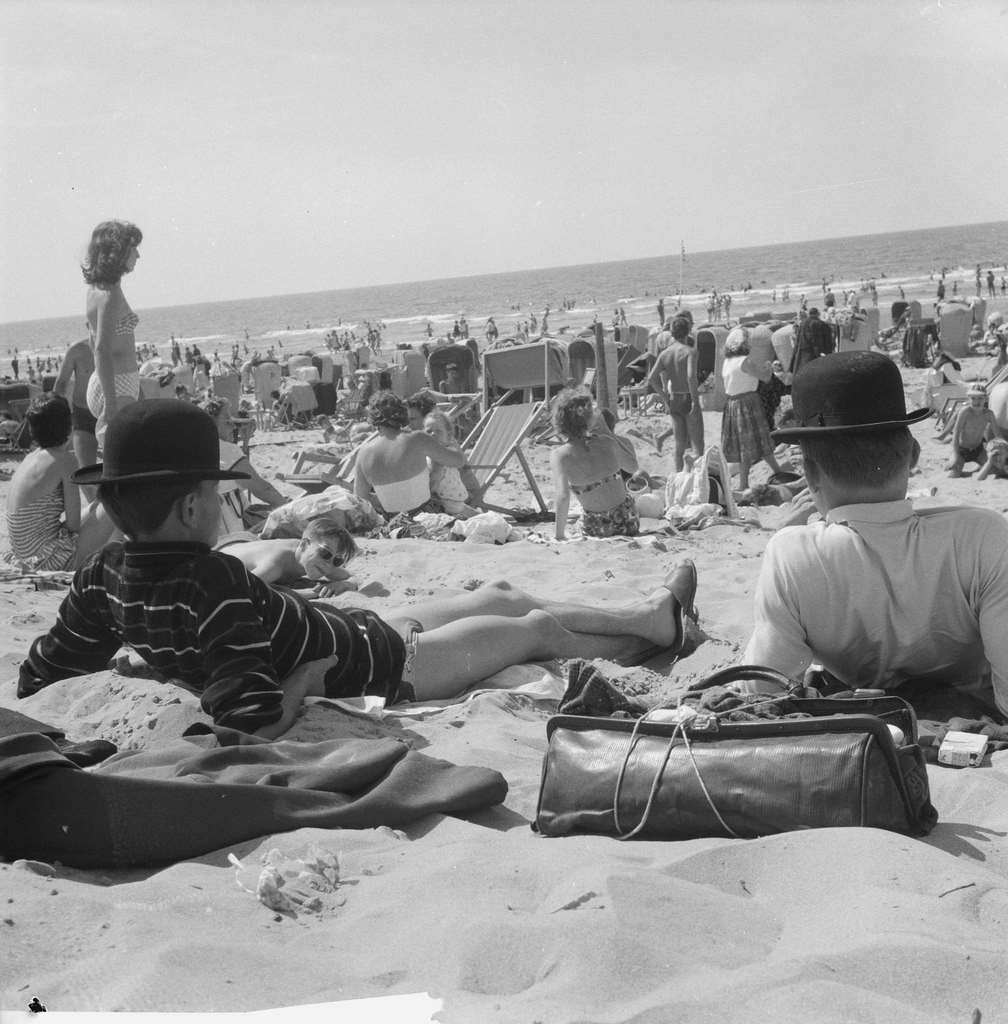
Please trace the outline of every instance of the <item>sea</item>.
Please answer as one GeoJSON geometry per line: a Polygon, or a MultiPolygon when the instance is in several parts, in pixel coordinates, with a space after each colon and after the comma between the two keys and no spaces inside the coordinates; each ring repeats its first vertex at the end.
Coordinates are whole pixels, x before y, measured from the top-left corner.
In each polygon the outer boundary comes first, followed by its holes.
{"type": "MultiPolygon", "coordinates": [[[[365,332],[367,323],[384,325],[385,344],[426,342],[428,322],[435,336],[444,335],[462,313],[478,335],[487,316],[494,316],[503,336],[514,322],[550,306],[550,329],[561,326],[565,317],[582,322],[596,315],[607,324],[621,308],[630,323],[656,323],[656,300],[682,292],[682,303],[702,311],[711,290],[738,294],[748,287],[747,306],[794,310],[802,294],[821,299],[824,279],[838,292],[874,278],[882,306],[900,289],[931,291],[941,270],[959,283],[959,295],[973,295],[975,266],[996,270],[998,290],[1008,261],[1008,220],[986,223],[709,251],[692,252],[686,239],[680,251],[665,256],[432,280],[154,308],[138,308],[137,342],[167,353],[173,336],[184,344],[197,344],[205,354],[229,354],[235,341],[260,352],[272,347],[294,352],[322,344],[324,335],[333,330],[365,332]]],[[[81,315],[0,324],[0,357],[7,361],[16,349],[22,357],[57,355],[83,336],[83,287],[81,315]]]]}

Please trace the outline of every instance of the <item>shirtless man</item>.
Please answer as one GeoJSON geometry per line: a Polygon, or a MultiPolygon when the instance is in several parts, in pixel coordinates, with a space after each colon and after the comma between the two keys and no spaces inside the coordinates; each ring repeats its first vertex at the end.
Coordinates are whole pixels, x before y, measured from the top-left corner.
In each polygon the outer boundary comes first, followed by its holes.
{"type": "MultiPolygon", "coordinates": [[[[70,346],[62,363],[53,388],[55,393],[64,397],[70,406],[72,417],[72,447],[80,467],[89,466],[98,462],[98,445],[95,433],[97,420],[88,407],[87,400],[88,383],[94,371],[94,357],[90,339],[83,339],[70,346]]],[[[94,488],[84,488],[90,501],[94,499],[94,488]]]]}
{"type": "Polygon", "coordinates": [[[952,432],[952,460],[947,468],[951,478],[959,478],[966,462],[974,462],[982,469],[987,460],[985,441],[991,438],[1001,438],[1002,434],[993,414],[986,406],[987,395],[982,387],[971,387],[967,394],[969,404],[961,408],[956,415],[952,432]]]}
{"type": "Polygon", "coordinates": [[[660,453],[663,443],[672,435],[675,439],[675,468],[677,472],[682,469],[687,448],[691,446],[697,455],[703,454],[703,439],[695,437],[690,414],[699,403],[696,350],[685,343],[689,333],[689,322],[682,318],[675,318],[670,325],[672,341],[659,355],[647,379],[648,387],[662,396],[671,420],[670,428],[655,439],[656,450],[660,453]]]}
{"type": "Polygon", "coordinates": [[[283,538],[233,542],[221,546],[227,554],[237,558],[253,573],[265,582],[298,588],[306,582],[312,587],[315,597],[331,597],[358,588],[357,582],[345,568],[358,552],[354,539],[345,529],[323,519],[315,519],[306,526],[300,539],[283,538]]]}

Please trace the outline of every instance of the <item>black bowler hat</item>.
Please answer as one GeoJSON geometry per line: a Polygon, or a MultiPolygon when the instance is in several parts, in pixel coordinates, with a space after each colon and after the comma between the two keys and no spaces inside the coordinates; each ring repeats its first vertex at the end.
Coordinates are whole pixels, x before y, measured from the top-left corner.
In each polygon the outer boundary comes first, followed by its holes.
{"type": "Polygon", "coordinates": [[[170,482],[186,480],[248,480],[250,474],[220,469],[219,435],[213,419],[205,412],[190,403],[171,399],[151,399],[131,403],[118,412],[109,423],[105,436],[104,462],[79,469],[72,474],[73,482],[84,485],[119,482],[170,482]]]}
{"type": "Polygon", "coordinates": [[[792,400],[796,423],[771,432],[774,441],[796,441],[809,437],[860,432],[864,433],[905,426],[928,417],[931,410],[924,408],[907,414],[902,377],[899,370],[890,357],[871,351],[854,351],[823,356],[805,364],[793,377],[792,400]]]}

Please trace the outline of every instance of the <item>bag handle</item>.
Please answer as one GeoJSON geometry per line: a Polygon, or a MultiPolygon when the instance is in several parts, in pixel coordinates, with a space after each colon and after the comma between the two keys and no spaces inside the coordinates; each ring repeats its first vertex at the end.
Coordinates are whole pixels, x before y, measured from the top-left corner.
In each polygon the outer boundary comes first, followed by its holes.
{"type": "Polygon", "coordinates": [[[773,684],[781,689],[783,693],[788,693],[794,690],[799,683],[775,669],[763,666],[753,665],[734,665],[714,672],[698,682],[690,685],[688,692],[694,692],[746,679],[754,679],[773,684]]]}
{"type": "Polygon", "coordinates": [[[662,776],[672,752],[677,736],[681,736],[695,774],[708,804],[722,826],[732,838],[743,838],[729,826],[716,807],[705,784],[694,756],[684,721],[677,723],[666,747],[660,763],[655,772],[641,819],[635,827],[628,832],[624,832],[620,821],[618,805],[623,781],[629,760],[637,741],[640,724],[649,716],[645,715],[636,720],[617,778],[613,802],[613,816],[617,839],[623,841],[633,838],[643,830],[649,819],[662,776]]]}

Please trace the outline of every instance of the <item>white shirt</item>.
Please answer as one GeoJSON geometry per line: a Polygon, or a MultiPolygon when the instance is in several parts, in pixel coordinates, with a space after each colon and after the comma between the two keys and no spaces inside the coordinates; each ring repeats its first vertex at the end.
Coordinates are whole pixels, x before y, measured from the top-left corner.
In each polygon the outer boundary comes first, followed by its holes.
{"type": "Polygon", "coordinates": [[[757,391],[758,378],[743,369],[746,356],[733,356],[724,358],[722,366],[722,376],[726,396],[737,396],[742,394],[757,391]]]}
{"type": "Polygon", "coordinates": [[[744,662],[772,667],[798,678],[813,660],[853,687],[882,687],[915,678],[935,679],[971,688],[984,680],[989,665],[996,705],[1008,715],[1008,520],[994,511],[967,507],[915,510],[905,501],[845,505],[831,510],[824,522],[783,529],[768,542],[755,597],[755,629],[744,654],[744,662]]]}

